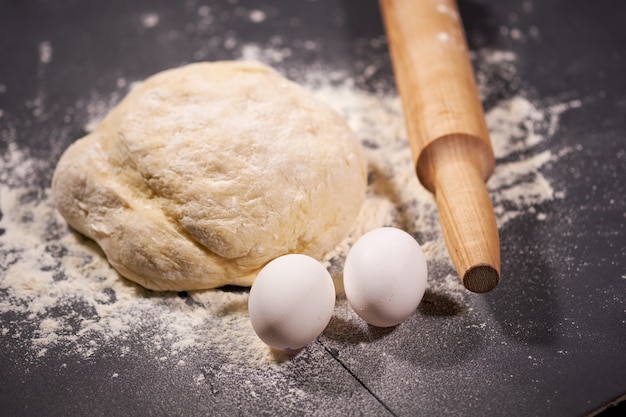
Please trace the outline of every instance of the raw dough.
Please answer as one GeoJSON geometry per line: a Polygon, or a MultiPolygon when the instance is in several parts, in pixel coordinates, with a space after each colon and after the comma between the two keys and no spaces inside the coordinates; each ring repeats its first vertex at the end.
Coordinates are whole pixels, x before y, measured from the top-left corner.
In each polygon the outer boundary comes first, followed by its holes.
{"type": "Polygon", "coordinates": [[[122,275],[152,290],[189,290],[219,287],[228,284],[249,286],[259,269],[272,259],[287,253],[302,253],[320,259],[346,236],[365,198],[366,168],[360,142],[338,114],[316,100],[299,86],[287,80],[270,68],[254,62],[216,62],[194,64],[156,74],[131,91],[94,131],[68,148],[56,167],[52,187],[58,209],[71,226],[97,242],[114,268],[122,275]]]}

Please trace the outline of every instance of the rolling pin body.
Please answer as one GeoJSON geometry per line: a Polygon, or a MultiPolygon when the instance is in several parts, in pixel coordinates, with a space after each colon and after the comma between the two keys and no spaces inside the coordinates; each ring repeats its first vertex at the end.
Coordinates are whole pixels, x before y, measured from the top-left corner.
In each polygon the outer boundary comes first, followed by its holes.
{"type": "Polygon", "coordinates": [[[453,263],[466,288],[475,292],[487,292],[498,284],[500,277],[500,253],[498,232],[492,205],[484,183],[493,172],[495,162],[482,107],[476,85],[458,9],[453,0],[380,0],[398,90],[401,96],[416,173],[422,184],[435,195],[443,234],[453,263]]]}

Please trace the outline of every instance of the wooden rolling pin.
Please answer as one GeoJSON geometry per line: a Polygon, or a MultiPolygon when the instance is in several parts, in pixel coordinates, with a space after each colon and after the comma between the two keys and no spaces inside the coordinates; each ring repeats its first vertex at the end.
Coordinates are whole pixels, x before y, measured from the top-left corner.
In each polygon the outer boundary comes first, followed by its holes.
{"type": "Polygon", "coordinates": [[[471,291],[482,293],[492,290],[500,281],[500,252],[498,231],[492,204],[485,185],[494,168],[495,160],[470,60],[458,9],[454,0],[380,0],[381,8],[393,64],[397,87],[401,97],[417,175],[422,184],[435,195],[444,238],[453,263],[465,287],[471,291]]]}

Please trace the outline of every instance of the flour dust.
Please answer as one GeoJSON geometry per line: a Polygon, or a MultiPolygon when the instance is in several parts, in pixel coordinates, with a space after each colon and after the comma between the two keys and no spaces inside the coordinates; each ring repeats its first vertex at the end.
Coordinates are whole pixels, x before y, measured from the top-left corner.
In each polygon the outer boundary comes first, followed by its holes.
{"type": "MultiPolygon", "coordinates": [[[[255,368],[280,365],[287,357],[271,351],[257,339],[250,325],[247,312],[248,291],[236,288],[180,293],[152,293],[122,278],[111,268],[97,245],[71,230],[55,210],[49,186],[41,186],[41,178],[49,178],[54,168],[53,162],[35,157],[19,147],[20,132],[12,127],[11,114],[0,112],[0,137],[8,148],[0,159],[0,340],[8,348],[27,352],[32,364],[52,354],[85,361],[103,355],[149,355],[156,363],[182,367],[190,354],[221,356],[227,364],[255,368]]],[[[342,293],[341,274],[343,260],[351,244],[364,232],[379,226],[399,226],[415,236],[425,251],[429,264],[429,290],[463,301],[466,293],[453,271],[441,236],[433,197],[417,182],[411,162],[400,101],[393,92],[371,91],[359,86],[378,71],[376,64],[362,65],[357,75],[322,66],[284,70],[289,77],[309,88],[317,97],[343,114],[362,141],[367,156],[369,173],[367,199],[351,233],[324,261],[334,276],[339,295],[334,314],[350,321],[360,320],[349,308],[342,293]]],[[[546,218],[540,211],[542,204],[564,196],[564,191],[555,189],[541,168],[557,161],[561,154],[579,149],[561,150],[555,154],[544,145],[558,129],[560,114],[581,104],[580,100],[548,105],[531,101],[518,86],[515,70],[516,55],[506,51],[483,50],[474,55],[480,91],[488,105],[486,115],[498,163],[494,174],[488,183],[501,233],[507,233],[507,223],[519,216],[534,215],[539,221],[546,218]],[[503,94],[494,79],[505,82],[511,91],[503,94]]],[[[113,91],[107,96],[92,92],[76,103],[74,112],[87,114],[84,127],[87,132],[120,100],[133,83],[120,78],[113,91]]],[[[278,67],[292,52],[284,46],[236,45],[242,59],[256,59],[278,67]]],[[[42,66],[54,58],[53,44],[41,43],[39,50],[42,66]]],[[[148,30],[159,24],[159,15],[147,14],[141,17],[143,28],[148,30]]],[[[38,97],[31,105],[35,117],[45,116],[45,103],[38,97]]],[[[251,10],[248,19],[262,23],[264,16],[251,10]]],[[[195,376],[200,384],[204,376],[199,374],[195,376]]],[[[315,43],[301,46],[315,49],[315,43]]],[[[203,19],[211,14],[198,12],[203,19]]]]}

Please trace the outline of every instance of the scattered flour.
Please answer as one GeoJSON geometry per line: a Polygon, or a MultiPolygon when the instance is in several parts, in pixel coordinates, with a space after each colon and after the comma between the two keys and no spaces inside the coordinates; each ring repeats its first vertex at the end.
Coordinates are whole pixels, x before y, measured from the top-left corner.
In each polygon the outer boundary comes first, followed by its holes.
{"type": "Polygon", "coordinates": [[[52,58],[52,51],[53,53],[51,42],[47,41],[44,41],[39,44],[39,58],[41,63],[43,64],[47,64],[51,62],[52,58]]]}
{"type": "Polygon", "coordinates": [[[255,9],[250,11],[248,16],[250,21],[254,23],[260,23],[265,21],[266,19],[266,13],[260,10],[255,9]]]}
{"type": "MultiPolygon", "coordinates": [[[[17,129],[1,128],[0,137],[8,149],[0,158],[0,340],[11,349],[29,351],[33,362],[57,352],[83,360],[106,354],[124,356],[132,353],[138,339],[155,362],[183,366],[188,352],[223,356],[227,363],[253,366],[273,366],[288,357],[270,350],[256,338],[248,319],[246,290],[237,288],[181,293],[152,293],[118,276],[95,244],[69,229],[54,207],[49,187],[39,187],[41,175],[50,177],[54,162],[34,158],[16,145],[19,139],[17,129]]],[[[359,322],[342,295],[341,272],[343,259],[352,243],[367,230],[384,225],[401,227],[414,235],[424,248],[430,267],[429,291],[446,294],[462,303],[466,293],[453,271],[440,233],[434,199],[418,182],[411,164],[400,100],[391,92],[372,92],[357,86],[378,72],[379,63],[370,63],[354,74],[327,68],[303,68],[287,70],[287,75],[307,86],[321,99],[342,113],[363,142],[369,165],[368,198],[351,234],[325,261],[335,280],[339,295],[335,315],[346,321],[359,322]]],[[[560,158],[542,145],[558,130],[560,113],[582,104],[578,101],[549,105],[535,104],[518,91],[515,73],[515,55],[510,52],[484,50],[474,55],[478,68],[477,77],[482,97],[488,104],[486,116],[498,162],[495,173],[488,183],[501,232],[506,233],[506,223],[519,216],[531,214],[544,221],[546,216],[535,211],[542,204],[563,196],[563,190],[555,190],[540,169],[560,158]],[[494,80],[504,81],[513,93],[503,95],[494,80]]],[[[75,111],[88,115],[84,130],[91,131],[134,83],[119,78],[116,90],[106,97],[93,93],[75,104],[75,111]]],[[[270,46],[232,44],[244,59],[257,59],[272,65],[279,64],[292,53],[290,48],[276,38],[270,46]]],[[[39,45],[41,63],[51,62],[52,50],[50,44],[39,45]]],[[[211,23],[212,10],[202,5],[197,11],[201,23],[211,23]]],[[[148,29],[158,24],[158,14],[142,16],[142,25],[148,29]]],[[[261,23],[266,17],[254,9],[247,16],[252,22],[261,23]]],[[[195,375],[196,384],[204,383],[205,374],[195,375]]],[[[315,48],[314,43],[302,47],[315,48]]]]}
{"type": "Polygon", "coordinates": [[[145,28],[152,28],[158,25],[160,18],[159,14],[157,13],[151,12],[153,13],[146,13],[141,15],[140,17],[142,25],[145,28]]]}

